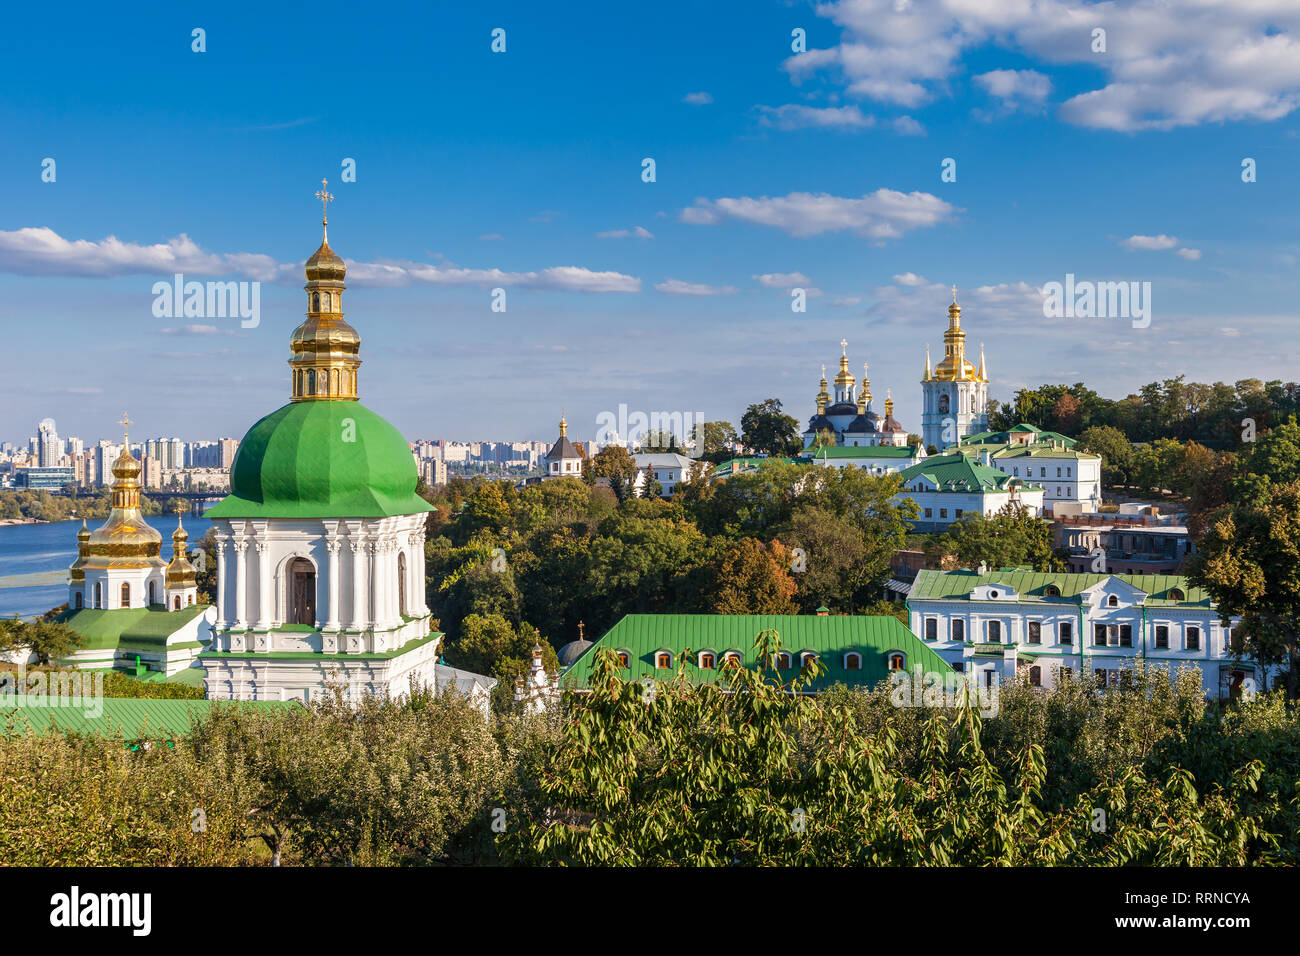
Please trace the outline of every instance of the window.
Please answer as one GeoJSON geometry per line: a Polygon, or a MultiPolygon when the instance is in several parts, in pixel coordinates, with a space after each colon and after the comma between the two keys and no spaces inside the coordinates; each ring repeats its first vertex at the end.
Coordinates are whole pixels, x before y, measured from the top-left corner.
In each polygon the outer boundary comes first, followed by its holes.
{"type": "Polygon", "coordinates": [[[954,518],[961,518],[963,513],[963,509],[954,509],[954,518]]]}
{"type": "Polygon", "coordinates": [[[399,551],[398,556],[398,605],[399,613],[404,617],[409,616],[407,605],[407,566],[404,552],[399,551]]]}
{"type": "Polygon", "coordinates": [[[75,595],[75,605],[76,609],[82,609],[83,605],[83,593],[79,590],[75,595]]]}
{"type": "Polygon", "coordinates": [[[1155,647],[1159,649],[1167,649],[1169,645],[1168,634],[1168,625],[1157,625],[1155,628],[1155,647]]]}
{"type": "Polygon", "coordinates": [[[932,508],[926,507],[923,515],[927,518],[932,518],[932,508]]]}
{"type": "Polygon", "coordinates": [[[655,657],[655,667],[661,669],[671,668],[672,664],[672,653],[665,651],[657,651],[655,657]]]}
{"type": "Polygon", "coordinates": [[[801,667],[806,667],[814,661],[818,660],[819,656],[817,653],[809,651],[805,651],[800,654],[801,667]]]}
{"type": "Polygon", "coordinates": [[[1059,642],[1064,645],[1068,645],[1072,644],[1072,622],[1061,622],[1058,626],[1058,632],[1059,642]]]}
{"type": "Polygon", "coordinates": [[[723,656],[723,663],[725,668],[737,668],[741,667],[743,660],[742,655],[737,651],[728,651],[723,656]]]}
{"type": "Polygon", "coordinates": [[[991,668],[984,671],[984,680],[985,686],[991,688],[994,683],[994,672],[991,668]]]}
{"type": "Polygon", "coordinates": [[[1047,470],[1045,466],[1040,468],[1040,477],[1047,477],[1047,470]]]}
{"type": "Polygon", "coordinates": [[[987,624],[987,631],[988,641],[992,643],[1001,643],[1001,621],[989,621],[987,624]]]}
{"type": "Polygon", "coordinates": [[[1060,597],[1060,588],[1054,585],[1049,585],[1045,590],[1045,596],[1054,597],[1060,597]]]}
{"type": "Polygon", "coordinates": [[[1132,647],[1132,626],[1128,624],[1121,624],[1119,627],[1119,646],[1128,647],[1132,647]]]}
{"type": "Polygon", "coordinates": [[[1094,624],[1094,646],[1106,646],[1107,642],[1107,629],[1105,624],[1094,624]]]}
{"type": "Polygon", "coordinates": [[[844,658],[844,666],[846,670],[858,671],[862,669],[862,659],[860,654],[856,652],[847,652],[844,658]]]}
{"type": "Polygon", "coordinates": [[[152,580],[148,582],[148,597],[147,604],[152,605],[156,603],[156,595],[155,590],[156,582],[152,580]]]}
{"type": "Polygon", "coordinates": [[[1028,643],[1033,644],[1041,644],[1041,623],[1037,621],[1031,621],[1028,625],[1028,643]]]}
{"type": "Polygon", "coordinates": [[[701,652],[698,656],[698,666],[703,669],[715,669],[715,655],[710,652],[701,652]]]}
{"type": "Polygon", "coordinates": [[[947,508],[940,508],[940,519],[947,519],[947,508]]]}
{"type": "Polygon", "coordinates": [[[1171,588],[1168,595],[1169,599],[1173,601],[1184,601],[1186,598],[1185,592],[1179,588],[1171,588]]]}
{"type": "Polygon", "coordinates": [[[1118,599],[1116,595],[1110,595],[1107,600],[1107,607],[1118,607],[1118,599]]]}
{"type": "Polygon", "coordinates": [[[1056,470],[1056,475],[1057,477],[1061,477],[1062,473],[1062,469],[1058,466],[1056,470]]]}
{"type": "Polygon", "coordinates": [[[94,607],[100,610],[103,606],[103,595],[102,582],[96,582],[94,593],[94,607]]]}
{"type": "Polygon", "coordinates": [[[787,670],[792,667],[792,656],[787,652],[781,651],[776,656],[778,669],[787,670]]]}
{"type": "Polygon", "coordinates": [[[121,585],[120,594],[120,605],[122,608],[126,608],[130,606],[130,584],[125,582],[121,585]]]}
{"type": "Polygon", "coordinates": [[[173,610],[179,610],[181,607],[180,595],[175,595],[173,601],[173,610]]]}
{"type": "Polygon", "coordinates": [[[616,652],[619,662],[620,667],[625,669],[630,667],[630,656],[628,652],[623,650],[620,650],[616,652]]]}
{"type": "Polygon", "coordinates": [[[925,622],[925,639],[930,641],[937,640],[937,620],[934,618],[927,618],[925,622]]]}
{"type": "Polygon", "coordinates": [[[952,640],[961,641],[965,639],[964,628],[964,621],[959,619],[952,621],[952,640]]]}
{"type": "Polygon", "coordinates": [[[1042,687],[1041,676],[1041,667],[1037,665],[1033,665],[1029,667],[1029,682],[1031,686],[1038,687],[1042,687]]]}
{"type": "Polygon", "coordinates": [[[306,558],[296,557],[291,560],[287,568],[288,602],[289,613],[285,616],[286,623],[309,625],[315,624],[316,578],[314,565],[306,558]]]}
{"type": "Polygon", "coordinates": [[[895,651],[890,653],[888,657],[888,668],[892,671],[906,670],[906,658],[904,653],[895,651]]]}
{"type": "Polygon", "coordinates": [[[1187,627],[1186,638],[1186,650],[1200,650],[1200,631],[1199,627],[1193,626],[1187,627]]]}

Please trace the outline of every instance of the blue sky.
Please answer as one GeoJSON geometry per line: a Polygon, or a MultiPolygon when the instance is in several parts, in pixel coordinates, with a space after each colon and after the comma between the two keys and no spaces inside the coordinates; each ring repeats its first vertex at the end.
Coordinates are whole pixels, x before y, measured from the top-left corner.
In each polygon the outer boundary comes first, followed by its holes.
{"type": "Polygon", "coordinates": [[[742,3],[397,5],[315,4],[283,10],[248,4],[68,8],[57,18],[30,6],[12,9],[0,49],[0,316],[9,348],[0,382],[0,438],[22,441],[46,415],[66,434],[108,438],[125,407],[138,435],[235,436],[288,398],[288,336],[303,316],[301,263],[319,243],[319,180],[329,178],[331,246],[350,263],[346,315],[363,335],[362,399],[411,437],[551,439],[562,407],[576,437],[590,437],[602,410],[689,411],[737,422],[746,405],[775,395],[802,421],[811,413],[821,364],[834,369],[844,337],[855,376],[868,361],[876,408],[891,389],[902,424],[917,432],[924,345],[940,354],[949,286],[959,285],[972,351],[985,342],[994,397],[1008,399],[1018,386],[1080,380],[1114,398],[1173,374],[1204,381],[1295,377],[1300,145],[1300,8],[1291,0],[1172,4],[986,0],[858,0],[818,5],[750,0],[742,3]],[[229,318],[156,319],[152,284],[181,271],[187,278],[262,281],[260,326],[247,330],[229,318]],[[1151,282],[1153,323],[1143,330],[1122,319],[1044,319],[1041,287],[1070,273],[1083,280],[1151,282]],[[806,313],[791,312],[790,286],[809,289],[806,313]],[[492,287],[507,289],[507,312],[490,311],[492,287]],[[957,160],[957,182],[940,181],[943,159],[957,160]],[[339,181],[344,158],[356,160],[357,182],[339,181]],[[206,53],[191,52],[193,27],[206,30],[206,53]],[[1244,157],[1257,161],[1257,182],[1241,182],[1244,157]],[[489,49],[495,27],[506,30],[506,53],[489,49]],[[642,182],[642,158],[655,158],[656,182],[642,182]],[[1107,30],[1107,52],[1091,50],[1096,26],[1107,30]],[[793,29],[806,30],[806,54],[792,52],[793,29]],[[41,181],[44,158],[56,160],[56,181],[41,181]]]}

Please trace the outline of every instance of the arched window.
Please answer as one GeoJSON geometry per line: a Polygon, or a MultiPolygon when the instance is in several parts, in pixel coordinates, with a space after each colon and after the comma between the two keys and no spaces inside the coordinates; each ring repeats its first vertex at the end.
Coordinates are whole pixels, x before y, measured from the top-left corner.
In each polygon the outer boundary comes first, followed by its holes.
{"type": "Polygon", "coordinates": [[[715,669],[715,655],[711,652],[701,652],[698,656],[698,666],[703,669],[715,669]]]}
{"type": "Polygon", "coordinates": [[[623,650],[620,650],[616,652],[620,667],[625,669],[630,667],[630,656],[628,652],[623,650]]]}
{"type": "Polygon", "coordinates": [[[398,601],[399,613],[404,617],[408,615],[407,602],[407,566],[404,552],[398,552],[398,601]]]}
{"type": "Polygon", "coordinates": [[[148,582],[148,599],[147,604],[152,605],[156,603],[156,597],[155,590],[156,582],[152,580],[148,582]]]}
{"type": "Polygon", "coordinates": [[[1110,595],[1107,600],[1107,607],[1118,607],[1118,599],[1116,595],[1110,595]]]}
{"type": "Polygon", "coordinates": [[[316,615],[316,570],[310,561],[302,557],[295,557],[287,566],[288,604],[289,613],[285,617],[286,623],[314,625],[316,615]]]}
{"type": "Polygon", "coordinates": [[[844,655],[844,666],[846,670],[850,670],[857,671],[862,669],[862,659],[861,654],[854,652],[849,652],[844,655]]]}
{"type": "Polygon", "coordinates": [[[724,667],[731,668],[738,668],[742,666],[743,660],[742,655],[736,651],[728,651],[723,656],[723,661],[724,667]]]}
{"type": "Polygon", "coordinates": [[[1054,585],[1049,585],[1045,590],[1045,595],[1052,597],[1060,597],[1060,588],[1054,585]]]}
{"type": "Polygon", "coordinates": [[[888,660],[888,667],[890,671],[906,670],[906,655],[902,652],[895,651],[889,653],[888,660]]]}
{"type": "Polygon", "coordinates": [[[312,300],[312,312],[320,312],[320,297],[319,293],[313,293],[312,300]]]}
{"type": "Polygon", "coordinates": [[[83,608],[83,593],[79,590],[75,595],[75,608],[79,610],[83,608]]]}
{"type": "Polygon", "coordinates": [[[1171,588],[1169,592],[1169,599],[1175,601],[1184,601],[1186,598],[1185,592],[1179,588],[1171,588]]]}
{"type": "Polygon", "coordinates": [[[820,656],[815,652],[809,651],[805,651],[800,654],[801,667],[807,667],[812,662],[817,660],[820,656]]]}
{"type": "Polygon", "coordinates": [[[328,312],[332,311],[332,301],[330,293],[325,293],[323,301],[324,311],[328,312]]]}
{"type": "Polygon", "coordinates": [[[792,656],[787,652],[781,651],[776,656],[776,662],[778,669],[787,670],[792,667],[792,656]]]}
{"type": "Polygon", "coordinates": [[[316,371],[313,369],[307,369],[307,381],[306,394],[313,395],[316,393],[316,371]]]}
{"type": "Polygon", "coordinates": [[[672,664],[672,654],[667,651],[657,651],[655,657],[655,667],[662,669],[671,668],[672,664]]]}
{"type": "Polygon", "coordinates": [[[120,607],[125,608],[130,607],[130,587],[129,583],[125,582],[121,584],[120,593],[120,607]]]}
{"type": "Polygon", "coordinates": [[[945,394],[939,396],[939,406],[938,410],[940,414],[949,413],[949,396],[945,394]]]}
{"type": "Polygon", "coordinates": [[[181,606],[181,602],[180,595],[175,595],[173,601],[173,610],[179,610],[181,606]]]}
{"type": "Polygon", "coordinates": [[[101,610],[103,606],[103,593],[102,582],[96,582],[94,593],[94,607],[101,610]]]}
{"type": "Polygon", "coordinates": [[[188,596],[187,605],[192,606],[195,602],[195,598],[193,594],[188,596]]]}
{"type": "Polygon", "coordinates": [[[1031,665],[1028,670],[1030,686],[1041,687],[1041,667],[1037,665],[1031,665]]]}

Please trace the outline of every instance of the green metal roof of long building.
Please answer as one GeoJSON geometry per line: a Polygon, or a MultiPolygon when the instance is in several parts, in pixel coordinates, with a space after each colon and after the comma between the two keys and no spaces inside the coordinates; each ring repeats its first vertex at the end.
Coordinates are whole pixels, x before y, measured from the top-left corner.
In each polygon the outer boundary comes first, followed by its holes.
{"type": "Polygon", "coordinates": [[[902,651],[908,670],[920,665],[925,672],[951,673],[952,668],[895,617],[856,615],[721,615],[699,614],[629,614],[606,633],[564,672],[562,685],[573,688],[586,688],[598,649],[628,652],[630,677],[636,679],[651,674],[667,680],[674,676],[682,654],[689,649],[692,654],[685,667],[686,677],[696,683],[713,683],[724,677],[722,655],[731,650],[739,653],[746,668],[757,667],[757,654],[753,646],[758,633],[773,628],[780,636],[782,650],[791,653],[794,667],[777,672],[786,682],[798,674],[801,652],[817,652],[826,671],[808,689],[823,690],[837,684],[872,687],[889,676],[889,652],[902,651]],[[861,670],[846,669],[844,655],[852,651],[862,655],[861,670]],[[656,668],[656,652],[667,650],[672,654],[672,668],[656,668]],[[707,650],[715,655],[715,668],[701,668],[697,654],[707,650]]]}
{"type": "Polygon", "coordinates": [[[121,647],[164,647],[168,637],[211,606],[206,604],[195,604],[176,610],[169,610],[161,605],[137,608],[113,609],[99,609],[85,608],[66,611],[58,620],[83,636],[85,649],[99,650],[121,647]]]}
{"type": "Polygon", "coordinates": [[[825,446],[817,450],[811,456],[814,460],[823,459],[884,458],[912,458],[918,453],[912,446],[896,446],[878,445],[876,446],[825,446]]]}
{"type": "MultiPolygon", "coordinates": [[[[922,477],[935,484],[939,491],[973,492],[995,490],[1004,490],[1009,483],[1021,480],[996,469],[978,463],[959,451],[954,453],[931,457],[900,472],[904,484],[918,477],[922,477]]],[[[1030,483],[1021,483],[1021,488],[1034,489],[1041,487],[1030,483]]]]}
{"type": "MultiPolygon", "coordinates": [[[[28,730],[38,734],[72,732],[105,736],[119,734],[126,740],[185,736],[221,706],[273,712],[300,706],[295,701],[224,701],[184,699],[100,698],[61,698],[62,704],[24,703],[24,695],[0,696],[0,734],[22,733],[28,730]],[[97,715],[88,714],[87,710],[103,710],[97,715]]],[[[45,701],[51,699],[45,695],[29,695],[29,699],[45,701]]]]}
{"type": "Polygon", "coordinates": [[[1185,576],[1158,574],[1120,574],[1014,571],[995,570],[982,573],[969,570],[948,571],[920,570],[908,595],[909,601],[930,600],[967,600],[971,590],[982,585],[1003,585],[1025,600],[1079,604],[1079,594],[1097,584],[1114,577],[1147,594],[1146,604],[1157,606],[1211,606],[1211,596],[1202,588],[1191,586],[1185,576]],[[1174,589],[1180,590],[1185,597],[1179,599],[1169,596],[1174,589]],[[1049,594],[1049,588],[1055,588],[1060,594],[1049,594]]]}

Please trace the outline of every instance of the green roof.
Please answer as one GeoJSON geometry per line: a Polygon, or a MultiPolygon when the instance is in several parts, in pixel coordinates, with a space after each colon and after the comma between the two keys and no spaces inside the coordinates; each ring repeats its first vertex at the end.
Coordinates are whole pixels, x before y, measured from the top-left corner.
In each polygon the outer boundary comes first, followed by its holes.
{"type": "Polygon", "coordinates": [[[920,570],[908,595],[909,601],[930,600],[967,600],[972,589],[982,585],[1003,585],[1027,601],[1079,603],[1079,594],[1097,584],[1114,577],[1146,593],[1148,597],[1144,603],[1150,606],[1187,606],[1210,607],[1212,598],[1204,589],[1191,586],[1185,576],[1156,574],[1116,574],[1014,571],[999,570],[980,573],[968,570],[950,571],[920,570]],[[1173,588],[1179,588],[1186,597],[1182,600],[1175,600],[1168,595],[1173,588]],[[1047,595],[1048,587],[1056,587],[1060,596],[1047,595]]]}
{"type": "Polygon", "coordinates": [[[5,703],[0,708],[0,733],[22,732],[29,729],[38,734],[48,732],[74,732],[109,736],[119,732],[127,740],[162,736],[169,737],[184,736],[221,706],[268,711],[281,711],[298,705],[292,701],[231,701],[113,698],[87,699],[92,706],[102,705],[102,715],[87,716],[86,706],[53,706],[46,704],[12,704],[13,698],[0,698],[5,703]]]}
{"type": "Polygon", "coordinates": [[[782,463],[800,463],[800,458],[749,456],[730,459],[715,466],[715,474],[731,474],[733,466],[738,466],[742,469],[758,467],[764,464],[775,462],[782,463]]]}
{"type": "MultiPolygon", "coordinates": [[[[995,459],[1006,459],[1020,457],[1035,457],[1065,459],[1100,459],[1100,455],[1093,453],[1067,448],[1058,447],[1045,443],[1038,443],[1027,445],[1004,446],[992,454],[995,459]]],[[[969,449],[974,452],[980,445],[969,449]]],[[[963,451],[969,450],[963,447],[963,451]]]]}
{"type": "Polygon", "coordinates": [[[208,608],[207,604],[197,604],[169,612],[161,605],[138,608],[111,610],[86,608],[66,612],[58,619],[84,638],[84,649],[97,650],[134,647],[160,649],[165,647],[167,638],[208,608]]]}
{"type": "Polygon", "coordinates": [[[435,509],[415,493],[418,477],[410,446],[391,424],[356,401],[309,401],[289,403],[257,422],[244,436],[231,469],[231,494],[205,513],[208,518],[265,517],[304,518],[327,517],[379,517],[427,512],[435,509]]]}
{"type": "MultiPolygon", "coordinates": [[[[939,490],[965,492],[1006,490],[1007,484],[1021,480],[991,467],[974,462],[966,454],[956,452],[949,454],[933,456],[900,472],[905,485],[914,478],[923,477],[935,484],[939,490]]],[[[1039,486],[1021,483],[1024,488],[1035,488],[1039,486]]]]}
{"type": "Polygon", "coordinates": [[[563,673],[564,687],[586,687],[598,648],[627,651],[631,660],[630,676],[637,679],[650,673],[667,680],[675,675],[680,656],[688,648],[693,654],[684,671],[692,682],[713,683],[725,677],[721,657],[727,651],[739,651],[746,667],[756,667],[755,637],[763,630],[775,629],[781,637],[782,650],[790,653],[795,667],[779,672],[786,681],[798,674],[801,651],[817,652],[826,670],[810,689],[823,690],[837,684],[872,687],[889,676],[888,655],[890,651],[903,651],[909,671],[919,664],[925,672],[950,673],[953,669],[893,616],[793,615],[629,614],[597,641],[563,673]],[[655,669],[655,652],[665,650],[673,654],[672,669],[655,669]],[[862,655],[861,670],[846,670],[844,654],[854,650],[862,655]],[[697,652],[708,651],[715,653],[716,668],[699,668],[697,652]]]}
{"type": "Polygon", "coordinates": [[[1020,423],[1007,430],[1001,431],[987,431],[967,436],[960,440],[960,445],[973,444],[996,444],[1003,445],[1009,443],[1012,435],[1031,434],[1035,442],[1044,442],[1061,441],[1068,447],[1072,448],[1077,444],[1077,440],[1057,432],[1044,430],[1027,423],[1020,423]]]}
{"type": "Polygon", "coordinates": [[[812,456],[815,459],[888,458],[911,458],[916,454],[916,450],[908,446],[881,446],[826,446],[816,451],[812,456]]]}

